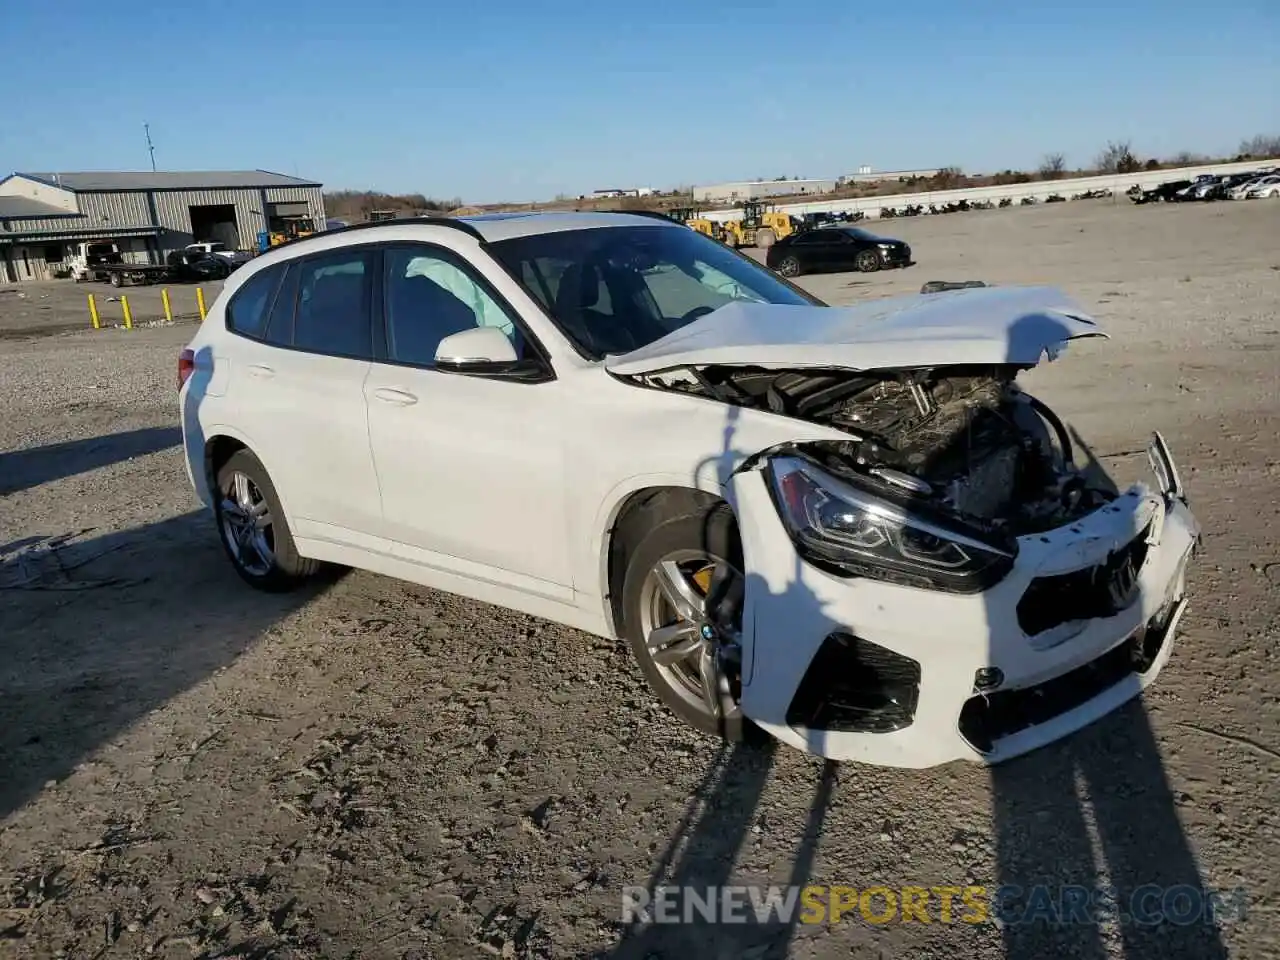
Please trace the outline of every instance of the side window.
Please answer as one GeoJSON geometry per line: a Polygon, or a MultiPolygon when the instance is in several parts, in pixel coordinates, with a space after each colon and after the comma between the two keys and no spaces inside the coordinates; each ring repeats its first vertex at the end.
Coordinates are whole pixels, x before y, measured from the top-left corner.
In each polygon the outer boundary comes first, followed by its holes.
{"type": "Polygon", "coordinates": [[[384,306],[387,324],[387,353],[393,362],[433,367],[438,344],[446,337],[465,330],[485,326],[498,328],[511,340],[518,356],[523,356],[523,340],[512,318],[480,281],[445,253],[422,246],[388,247],[384,254],[384,306]]]}
{"type": "Polygon", "coordinates": [[[797,245],[815,245],[822,242],[823,239],[819,231],[809,231],[796,236],[793,243],[797,245]]]}
{"type": "Polygon", "coordinates": [[[226,309],[226,327],[233,332],[259,340],[263,335],[274,295],[286,268],[281,264],[261,270],[248,279],[230,300],[226,309]]]}
{"type": "Polygon", "coordinates": [[[363,250],[344,250],[305,259],[298,266],[298,290],[293,322],[293,344],[295,348],[320,353],[364,359],[372,358],[372,331],[370,301],[371,281],[370,254],[363,250]]]}
{"type": "Polygon", "coordinates": [[[297,299],[299,275],[301,271],[300,263],[295,261],[290,264],[275,296],[274,303],[270,311],[263,337],[266,342],[278,346],[291,346],[293,342],[293,330],[295,306],[297,299]]]}

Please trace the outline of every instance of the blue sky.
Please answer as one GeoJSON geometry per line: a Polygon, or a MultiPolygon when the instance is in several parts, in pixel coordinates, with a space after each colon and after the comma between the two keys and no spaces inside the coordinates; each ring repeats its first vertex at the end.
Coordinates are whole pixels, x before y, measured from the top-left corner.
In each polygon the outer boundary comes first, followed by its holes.
{"type": "Polygon", "coordinates": [[[120,4],[63,0],[55,10],[17,1],[4,12],[3,107],[0,111],[0,175],[11,170],[147,169],[142,124],[149,121],[160,169],[266,168],[316,178],[333,188],[365,188],[485,201],[536,199],[612,186],[669,186],[765,176],[836,176],[867,163],[880,170],[957,165],[970,172],[1035,166],[1045,152],[1062,151],[1071,165],[1088,163],[1108,139],[1129,139],[1139,156],[1233,152],[1243,137],[1280,133],[1280,4],[1273,0],[1216,3],[1145,0],[1038,5],[1032,0],[910,0],[906,3],[863,3],[852,0],[659,0],[613,4],[558,0],[245,2],[120,4]]]}

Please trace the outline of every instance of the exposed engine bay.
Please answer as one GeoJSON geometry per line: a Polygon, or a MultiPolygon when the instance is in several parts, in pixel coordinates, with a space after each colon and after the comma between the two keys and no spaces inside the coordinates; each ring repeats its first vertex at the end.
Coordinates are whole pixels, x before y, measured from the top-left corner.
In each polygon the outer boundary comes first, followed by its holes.
{"type": "Polygon", "coordinates": [[[939,509],[989,530],[1015,536],[1059,527],[1106,504],[1115,494],[1093,484],[1074,463],[1071,441],[1061,421],[1042,403],[1020,390],[1014,381],[1021,367],[1001,365],[976,367],[953,366],[919,370],[852,371],[831,369],[786,371],[720,366],[687,367],[629,378],[648,387],[686,392],[837,428],[850,434],[850,440],[800,444],[796,450],[833,474],[893,492],[897,497],[939,509]]]}

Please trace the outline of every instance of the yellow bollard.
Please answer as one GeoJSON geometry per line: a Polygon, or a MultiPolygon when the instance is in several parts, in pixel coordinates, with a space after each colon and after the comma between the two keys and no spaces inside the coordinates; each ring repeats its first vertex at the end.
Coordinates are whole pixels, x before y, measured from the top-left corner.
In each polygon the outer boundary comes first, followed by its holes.
{"type": "Polygon", "coordinates": [[[204,294],[202,288],[198,287],[196,292],[197,296],[197,301],[201,323],[206,319],[206,306],[204,294]]]}
{"type": "Polygon", "coordinates": [[[122,295],[120,299],[122,306],[125,329],[133,329],[131,312],[128,301],[127,296],[122,295]]]}
{"type": "Polygon", "coordinates": [[[93,329],[100,329],[101,325],[100,319],[94,294],[88,294],[88,305],[93,329]]]}
{"type": "Polygon", "coordinates": [[[173,323],[173,317],[168,288],[162,288],[161,295],[166,322],[173,323]]]}

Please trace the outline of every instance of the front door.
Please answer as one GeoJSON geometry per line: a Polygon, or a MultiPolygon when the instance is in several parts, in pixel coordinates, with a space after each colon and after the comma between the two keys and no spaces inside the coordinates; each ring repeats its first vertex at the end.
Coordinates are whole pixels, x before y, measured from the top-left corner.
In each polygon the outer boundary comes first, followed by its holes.
{"type": "Polygon", "coordinates": [[[527,348],[513,311],[469,264],[442,248],[421,243],[384,247],[382,277],[387,359],[373,363],[365,388],[371,444],[381,491],[384,530],[404,558],[427,566],[566,602],[573,599],[564,503],[568,492],[563,453],[560,390],[558,382],[460,374],[434,369],[435,348],[447,335],[479,326],[496,326],[510,337],[519,354],[527,348]]]}

